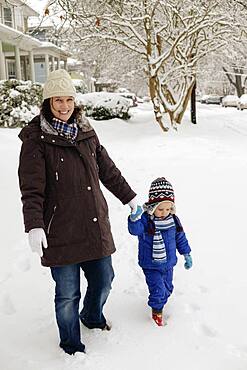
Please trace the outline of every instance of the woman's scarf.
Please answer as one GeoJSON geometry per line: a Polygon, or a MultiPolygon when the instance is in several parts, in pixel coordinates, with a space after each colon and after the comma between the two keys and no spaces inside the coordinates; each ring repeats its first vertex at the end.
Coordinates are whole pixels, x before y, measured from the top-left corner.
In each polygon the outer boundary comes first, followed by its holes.
{"type": "Polygon", "coordinates": [[[60,134],[65,137],[72,142],[74,142],[77,136],[78,132],[78,128],[77,123],[75,118],[72,122],[72,123],[65,122],[54,117],[51,123],[54,129],[60,134]]]}

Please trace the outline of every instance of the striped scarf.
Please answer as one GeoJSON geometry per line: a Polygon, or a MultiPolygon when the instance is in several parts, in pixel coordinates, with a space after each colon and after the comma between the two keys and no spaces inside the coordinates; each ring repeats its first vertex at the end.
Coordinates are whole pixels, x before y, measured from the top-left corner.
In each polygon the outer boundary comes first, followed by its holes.
{"type": "Polygon", "coordinates": [[[77,136],[78,132],[78,128],[75,118],[72,123],[68,123],[58,119],[54,117],[52,120],[52,125],[57,132],[72,142],[74,142],[77,136]]]}
{"type": "Polygon", "coordinates": [[[155,232],[153,238],[153,248],[152,257],[154,261],[162,262],[166,262],[167,260],[166,250],[165,243],[163,239],[161,231],[163,231],[175,226],[175,223],[172,215],[168,215],[165,219],[161,219],[159,218],[153,217],[153,221],[155,226],[155,232]]]}

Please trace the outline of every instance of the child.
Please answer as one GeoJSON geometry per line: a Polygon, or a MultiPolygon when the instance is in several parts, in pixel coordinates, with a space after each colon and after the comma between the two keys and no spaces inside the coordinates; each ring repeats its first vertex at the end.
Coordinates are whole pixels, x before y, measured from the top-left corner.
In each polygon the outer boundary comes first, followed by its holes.
{"type": "Polygon", "coordinates": [[[164,325],[162,314],[162,310],[173,290],[173,268],[177,262],[176,249],[185,259],[184,267],[189,270],[192,266],[192,259],[190,255],[191,250],[180,222],[175,213],[174,192],[171,185],[164,177],[155,179],[152,183],[149,192],[149,200],[143,205],[144,212],[141,216],[142,210],[139,205],[136,212],[131,214],[128,219],[128,226],[129,232],[133,235],[137,235],[139,240],[139,250],[138,261],[144,273],[149,291],[148,305],[152,308],[152,318],[159,327],[164,325]]]}

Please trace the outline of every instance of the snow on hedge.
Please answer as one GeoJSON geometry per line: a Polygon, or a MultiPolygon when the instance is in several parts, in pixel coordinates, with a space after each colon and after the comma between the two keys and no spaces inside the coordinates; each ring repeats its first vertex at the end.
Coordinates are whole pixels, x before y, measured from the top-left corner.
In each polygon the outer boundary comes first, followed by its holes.
{"type": "Polygon", "coordinates": [[[88,92],[88,88],[85,82],[81,79],[72,79],[73,85],[75,86],[76,90],[77,93],[81,93],[83,94],[88,92]]]}
{"type": "Polygon", "coordinates": [[[30,81],[25,81],[13,79],[9,80],[4,80],[0,81],[0,127],[21,127],[30,121],[33,117],[39,113],[39,107],[41,103],[42,97],[42,85],[38,83],[33,83],[30,81]]]}
{"type": "Polygon", "coordinates": [[[104,120],[114,118],[121,118],[126,120],[130,118],[129,110],[130,106],[130,102],[129,99],[123,97],[116,93],[102,92],[96,92],[84,94],[78,93],[76,99],[77,105],[84,107],[86,115],[92,117],[97,120],[104,120]]]}
{"type": "MultiPolygon", "coordinates": [[[[42,84],[13,79],[0,81],[0,127],[23,127],[35,116],[39,113],[42,100],[42,84]]],[[[103,92],[82,94],[81,91],[85,90],[84,81],[75,80],[75,85],[77,92],[77,96],[76,101],[77,105],[83,106],[86,115],[92,117],[97,120],[105,120],[115,118],[127,119],[130,118],[129,111],[130,104],[128,99],[114,93],[107,93],[103,92]]]]}

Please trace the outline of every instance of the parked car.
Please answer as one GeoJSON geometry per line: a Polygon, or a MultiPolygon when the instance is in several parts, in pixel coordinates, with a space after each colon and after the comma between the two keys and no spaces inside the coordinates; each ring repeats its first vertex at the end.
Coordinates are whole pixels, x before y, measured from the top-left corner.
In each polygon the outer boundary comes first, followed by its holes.
{"type": "Polygon", "coordinates": [[[206,103],[207,104],[221,104],[222,98],[221,96],[215,95],[210,95],[207,100],[206,103]]]}
{"type": "Polygon", "coordinates": [[[239,99],[237,106],[237,110],[238,109],[240,110],[247,109],[247,94],[243,94],[239,99]]]}
{"type": "Polygon", "coordinates": [[[202,95],[200,99],[200,101],[202,104],[206,104],[207,98],[210,96],[208,95],[202,95]]]}
{"type": "Polygon", "coordinates": [[[206,104],[221,104],[222,97],[217,95],[213,95],[213,94],[211,95],[203,95],[201,98],[200,102],[206,104]]]}
{"type": "Polygon", "coordinates": [[[239,98],[235,95],[228,95],[224,97],[223,96],[222,102],[222,106],[225,107],[236,107],[238,106],[239,98]]]}
{"type": "Polygon", "coordinates": [[[207,98],[208,100],[209,95],[202,95],[200,99],[200,101],[202,104],[206,104],[207,98]]]}

